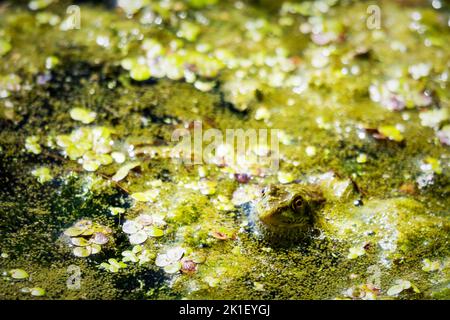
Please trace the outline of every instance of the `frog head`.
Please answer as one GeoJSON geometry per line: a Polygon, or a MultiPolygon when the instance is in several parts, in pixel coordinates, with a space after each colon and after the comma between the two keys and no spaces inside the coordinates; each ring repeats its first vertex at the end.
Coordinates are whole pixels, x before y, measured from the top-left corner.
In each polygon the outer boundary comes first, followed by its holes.
{"type": "Polygon", "coordinates": [[[278,229],[282,232],[287,229],[295,229],[306,230],[311,229],[315,222],[317,212],[321,207],[325,200],[320,189],[316,185],[296,184],[290,185],[269,185],[262,189],[261,194],[261,198],[256,202],[255,209],[256,217],[263,225],[272,229],[278,229]]]}

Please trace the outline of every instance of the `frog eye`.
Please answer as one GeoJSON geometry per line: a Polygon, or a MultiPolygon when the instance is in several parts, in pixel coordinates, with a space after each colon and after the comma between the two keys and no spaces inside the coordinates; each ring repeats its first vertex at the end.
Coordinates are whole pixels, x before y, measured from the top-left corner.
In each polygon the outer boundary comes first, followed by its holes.
{"type": "Polygon", "coordinates": [[[305,203],[304,199],[300,196],[294,198],[292,202],[292,207],[295,211],[299,212],[303,210],[305,203]]]}

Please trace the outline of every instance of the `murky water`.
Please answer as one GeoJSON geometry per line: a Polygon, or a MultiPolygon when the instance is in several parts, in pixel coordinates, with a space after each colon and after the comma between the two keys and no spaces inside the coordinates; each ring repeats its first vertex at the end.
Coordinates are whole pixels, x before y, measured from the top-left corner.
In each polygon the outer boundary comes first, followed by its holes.
{"type": "MultiPolygon", "coordinates": [[[[449,299],[449,102],[449,7],[442,1],[283,1],[188,1],[108,2],[104,4],[39,1],[1,2],[0,7],[0,241],[0,297],[7,299],[345,299],[449,299]],[[305,237],[283,237],[285,230],[276,224],[269,237],[260,229],[253,205],[262,199],[261,190],[268,185],[318,184],[326,199],[305,237]],[[238,137],[237,144],[226,142],[227,130],[238,137]],[[245,140],[247,157],[240,157],[237,151],[245,140]],[[261,139],[264,132],[272,138],[261,139]]],[[[285,204],[279,202],[273,212],[285,212],[285,204]]]]}

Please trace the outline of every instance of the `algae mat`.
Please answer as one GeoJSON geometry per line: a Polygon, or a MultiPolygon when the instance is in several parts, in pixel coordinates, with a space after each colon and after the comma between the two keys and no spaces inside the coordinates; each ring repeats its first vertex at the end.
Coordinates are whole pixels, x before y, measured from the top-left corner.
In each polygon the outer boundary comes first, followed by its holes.
{"type": "Polygon", "coordinates": [[[446,299],[450,298],[449,221],[450,69],[450,10],[445,1],[272,1],[162,0],[81,2],[37,0],[0,2],[0,299],[446,299]]]}

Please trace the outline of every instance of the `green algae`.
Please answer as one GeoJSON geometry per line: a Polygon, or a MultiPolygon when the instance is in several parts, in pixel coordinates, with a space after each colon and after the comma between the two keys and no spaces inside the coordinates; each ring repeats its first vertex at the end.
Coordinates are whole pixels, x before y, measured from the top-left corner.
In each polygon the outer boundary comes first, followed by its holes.
{"type": "MultiPolygon", "coordinates": [[[[425,88],[431,88],[439,96],[440,110],[447,110],[449,101],[448,84],[440,78],[446,71],[448,31],[435,17],[448,17],[447,12],[420,7],[404,9],[384,1],[388,21],[398,17],[393,29],[370,32],[363,25],[350,23],[354,16],[364,17],[366,5],[356,3],[332,5],[333,18],[324,23],[324,30],[335,35],[350,27],[348,41],[324,49],[311,42],[308,34],[291,34],[311,16],[319,15],[311,3],[293,10],[286,6],[281,17],[272,2],[266,7],[245,3],[246,10],[239,10],[227,2],[205,1],[186,1],[193,8],[205,8],[202,13],[212,21],[198,30],[191,20],[172,26],[161,8],[157,10],[163,21],[161,29],[139,24],[140,10],[133,9],[134,18],[130,19],[101,7],[82,5],[82,29],[62,31],[38,19],[38,15],[17,5],[0,13],[0,38],[5,34],[0,75],[14,80],[0,81],[1,144],[0,165],[2,170],[0,198],[2,251],[10,255],[0,262],[0,269],[24,268],[34,277],[29,287],[45,289],[47,299],[171,298],[298,299],[320,299],[342,297],[347,288],[360,288],[369,281],[371,265],[380,268],[382,297],[394,291],[399,298],[449,298],[445,283],[448,279],[448,148],[437,140],[435,134],[448,119],[428,119],[434,115],[422,109],[413,96],[425,88]],[[389,268],[380,263],[377,248],[361,249],[346,236],[339,241],[319,239],[287,248],[273,246],[240,231],[243,218],[237,209],[222,211],[210,203],[217,199],[230,199],[238,184],[213,165],[207,165],[205,177],[199,177],[197,168],[178,166],[163,155],[175,128],[201,118],[206,126],[223,130],[229,128],[282,128],[291,139],[280,147],[285,160],[278,176],[260,181],[288,183],[312,174],[333,170],[356,181],[367,199],[387,199],[399,196],[401,185],[432,175],[432,184],[424,184],[413,197],[424,205],[403,204],[410,212],[403,218],[403,245],[389,268]],[[96,125],[115,128],[111,140],[118,143],[107,154],[121,153],[129,157],[126,146],[133,145],[143,156],[138,170],[130,170],[114,183],[109,180],[125,166],[98,158],[98,153],[83,155],[93,148],[92,139],[84,146],[85,139],[58,143],[57,137],[82,130],[91,131],[96,125]],[[115,245],[94,257],[76,258],[59,236],[78,220],[86,217],[112,228],[115,245]],[[122,232],[123,221],[136,218],[144,212],[163,214],[168,224],[162,237],[148,237],[143,245],[149,254],[136,253],[122,232]],[[191,274],[183,273],[183,261],[173,261],[161,269],[154,265],[158,256],[180,242],[193,252],[205,254],[206,260],[191,274]],[[123,59],[151,53],[169,49],[178,53],[170,57],[167,77],[158,77],[139,65],[123,68],[123,59]],[[405,86],[402,90],[388,93],[405,100],[406,111],[396,112],[369,97],[369,86],[398,78],[405,86]],[[67,268],[72,264],[81,267],[82,280],[80,290],[69,290],[67,268]],[[182,66],[183,58],[198,69],[193,74],[201,79],[218,79],[219,86],[203,87],[182,66]],[[409,30],[410,14],[419,10],[427,32],[420,34],[409,30]],[[447,260],[436,274],[423,271],[423,259],[447,260]],[[54,178],[41,185],[32,173],[39,165],[48,168],[54,178]],[[75,118],[94,125],[87,127],[75,121],[71,110],[81,106],[97,115],[85,114],[75,118]],[[428,73],[408,66],[431,60],[434,66],[428,73]],[[406,59],[403,51],[388,49],[393,41],[410,49],[406,59]],[[369,48],[366,54],[356,54],[354,49],[362,43],[369,48]],[[298,74],[290,74],[297,60],[305,66],[298,74]],[[212,54],[196,48],[199,43],[216,49],[212,54]],[[372,138],[372,128],[377,128],[387,139],[372,138]],[[186,57],[173,48],[186,46],[190,54],[186,57]],[[251,76],[256,67],[263,80],[256,82],[251,76]],[[111,215],[110,207],[126,209],[118,215],[111,215]],[[60,60],[48,67],[47,58],[55,56],[60,60]],[[429,215],[429,219],[409,217],[414,213],[429,215]],[[236,96],[236,88],[245,86],[247,92],[236,96]],[[401,278],[403,287],[388,290],[401,278]],[[430,33],[433,46],[422,45],[430,33]],[[400,61],[402,71],[389,72],[400,61]],[[244,69],[248,78],[240,81],[238,76],[244,69]],[[40,39],[38,54],[32,39],[40,39]],[[151,186],[148,181],[161,181],[161,185],[151,186]],[[282,26],[277,19],[294,22],[282,26]],[[142,39],[157,39],[151,43],[141,43],[142,39]],[[128,266],[124,269],[120,259],[125,259],[128,266]],[[409,290],[413,283],[420,291],[409,290]],[[99,270],[98,265],[113,272],[99,270]],[[370,160],[363,162],[362,153],[370,160]],[[81,167],[75,160],[82,158],[81,167]]],[[[1,279],[0,292],[2,297],[28,299],[33,295],[20,293],[19,284],[1,279]]],[[[50,4],[48,11],[64,19],[64,4],[50,4]]],[[[343,213],[349,204],[342,204],[343,213]]]]}

